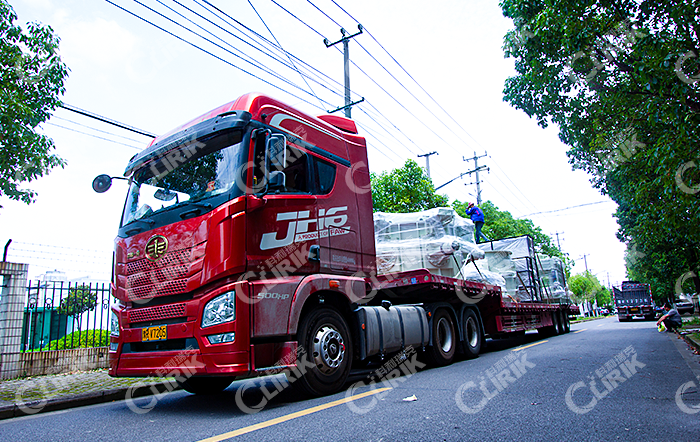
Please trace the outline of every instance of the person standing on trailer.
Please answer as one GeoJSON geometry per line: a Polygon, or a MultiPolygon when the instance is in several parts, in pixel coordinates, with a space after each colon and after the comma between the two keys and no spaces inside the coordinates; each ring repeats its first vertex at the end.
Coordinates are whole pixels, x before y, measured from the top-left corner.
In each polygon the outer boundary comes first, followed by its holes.
{"type": "Polygon", "coordinates": [[[475,239],[476,243],[480,243],[480,238],[482,238],[486,241],[491,241],[481,231],[485,221],[484,215],[481,209],[474,205],[474,203],[470,202],[466,213],[470,218],[475,225],[475,239]]]}

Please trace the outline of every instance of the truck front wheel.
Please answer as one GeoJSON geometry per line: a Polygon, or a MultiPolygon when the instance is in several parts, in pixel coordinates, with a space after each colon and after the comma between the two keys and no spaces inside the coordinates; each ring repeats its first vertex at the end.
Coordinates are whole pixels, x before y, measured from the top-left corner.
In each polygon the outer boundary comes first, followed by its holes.
{"type": "Polygon", "coordinates": [[[432,324],[432,340],[431,344],[426,351],[426,356],[430,364],[434,366],[442,366],[449,365],[452,361],[455,355],[457,342],[454,324],[450,315],[446,310],[442,309],[434,313],[432,324]]]}
{"type": "Polygon", "coordinates": [[[297,335],[300,347],[299,358],[305,358],[302,362],[297,363],[298,370],[302,375],[300,379],[288,379],[296,387],[313,396],[320,396],[335,393],[343,387],[348,377],[352,363],[353,352],[349,329],[344,319],[336,309],[327,307],[318,307],[307,314],[300,322],[297,335]]]}
{"type": "Polygon", "coordinates": [[[482,335],[477,316],[473,310],[470,309],[463,312],[462,326],[464,333],[464,338],[462,342],[461,348],[466,358],[471,359],[478,357],[482,343],[482,335]]]}

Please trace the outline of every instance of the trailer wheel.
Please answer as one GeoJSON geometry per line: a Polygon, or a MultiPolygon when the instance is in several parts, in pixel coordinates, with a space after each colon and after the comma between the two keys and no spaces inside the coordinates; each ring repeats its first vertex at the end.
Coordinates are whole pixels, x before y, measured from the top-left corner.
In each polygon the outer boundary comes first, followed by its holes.
{"type": "Polygon", "coordinates": [[[219,393],[224,390],[233,382],[234,378],[232,377],[202,377],[194,376],[182,381],[177,381],[179,387],[192,394],[206,395],[219,393]]]}
{"type": "Polygon", "coordinates": [[[570,325],[571,325],[569,316],[568,311],[563,311],[562,313],[564,328],[564,333],[569,333],[570,331],[570,325]]]}
{"type": "Polygon", "coordinates": [[[555,336],[560,334],[561,327],[560,318],[558,311],[554,311],[552,314],[552,320],[553,324],[551,327],[551,335],[555,336]]]}
{"type": "Polygon", "coordinates": [[[348,377],[352,363],[353,351],[349,329],[344,319],[336,309],[328,307],[320,307],[313,310],[303,317],[299,326],[297,336],[301,348],[300,357],[307,359],[300,364],[297,364],[297,369],[303,374],[300,379],[289,378],[290,383],[304,392],[314,396],[326,395],[339,391],[344,385],[348,377]]]}
{"type": "Polygon", "coordinates": [[[455,327],[451,317],[446,310],[440,309],[434,314],[432,324],[432,340],[431,344],[426,351],[426,356],[430,364],[434,366],[442,366],[449,365],[452,361],[456,352],[457,339],[455,331],[455,327]]]}
{"type": "Polygon", "coordinates": [[[566,333],[566,329],[564,315],[562,310],[557,310],[555,313],[556,316],[558,321],[557,328],[557,334],[562,334],[566,333]]]}
{"type": "Polygon", "coordinates": [[[467,359],[472,359],[478,357],[482,343],[482,335],[478,319],[473,310],[469,309],[464,311],[462,319],[462,326],[464,333],[464,338],[461,343],[461,349],[467,359]]]}

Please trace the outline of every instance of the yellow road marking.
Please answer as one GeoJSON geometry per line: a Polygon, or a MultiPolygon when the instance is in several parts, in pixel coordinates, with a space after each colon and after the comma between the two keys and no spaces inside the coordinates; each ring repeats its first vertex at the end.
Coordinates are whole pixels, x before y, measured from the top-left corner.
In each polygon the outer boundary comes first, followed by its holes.
{"type": "Polygon", "coordinates": [[[198,442],[217,442],[265,428],[281,423],[340,405],[349,402],[379,393],[391,389],[390,386],[386,388],[380,388],[317,406],[286,415],[236,430],[219,435],[204,439],[198,442]]]}
{"type": "Polygon", "coordinates": [[[525,346],[516,348],[510,351],[520,351],[528,348],[548,342],[548,340],[544,340],[525,346]]]}
{"type": "Polygon", "coordinates": [[[575,331],[574,334],[577,333],[579,333],[587,330],[589,329],[580,329],[582,330],[575,331]]]}

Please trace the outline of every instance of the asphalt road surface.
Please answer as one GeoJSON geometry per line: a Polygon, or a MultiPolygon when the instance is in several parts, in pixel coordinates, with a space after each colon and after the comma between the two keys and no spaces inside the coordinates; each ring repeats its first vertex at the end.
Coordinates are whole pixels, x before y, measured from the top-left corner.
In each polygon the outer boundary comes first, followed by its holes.
{"type": "Polygon", "coordinates": [[[348,390],[331,396],[310,399],[301,397],[291,389],[277,390],[285,383],[283,375],[233,383],[222,395],[200,397],[179,390],[158,398],[148,397],[0,421],[1,441],[161,441],[239,440],[244,441],[513,441],[700,441],[700,358],[689,351],[686,344],[671,333],[658,333],[653,322],[620,323],[614,317],[573,325],[571,333],[544,339],[533,332],[514,340],[489,341],[489,347],[477,359],[459,361],[447,367],[421,370],[412,375],[412,358],[395,362],[400,365],[391,373],[409,373],[383,382],[356,381],[348,390]]]}

